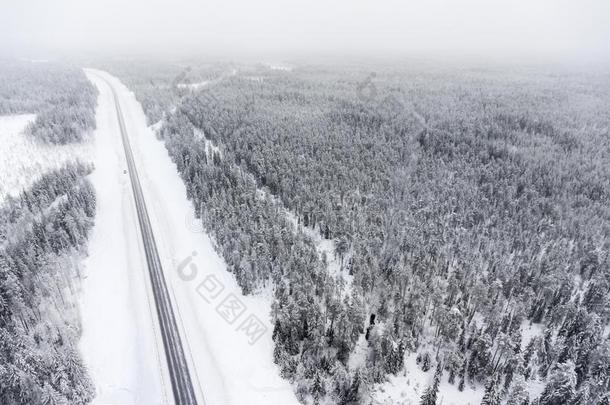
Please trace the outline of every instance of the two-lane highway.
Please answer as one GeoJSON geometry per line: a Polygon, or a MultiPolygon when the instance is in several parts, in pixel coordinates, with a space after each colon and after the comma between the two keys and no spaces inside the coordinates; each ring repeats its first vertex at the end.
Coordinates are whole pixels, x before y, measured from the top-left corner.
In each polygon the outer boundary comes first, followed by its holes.
{"type": "Polygon", "coordinates": [[[197,405],[197,400],[177,324],[152,229],[133,156],[125,123],[118,96],[112,84],[102,76],[98,76],[107,84],[112,91],[130,178],[137,214],[140,229],[144,247],[161,334],[174,398],[176,405],[197,405]]]}

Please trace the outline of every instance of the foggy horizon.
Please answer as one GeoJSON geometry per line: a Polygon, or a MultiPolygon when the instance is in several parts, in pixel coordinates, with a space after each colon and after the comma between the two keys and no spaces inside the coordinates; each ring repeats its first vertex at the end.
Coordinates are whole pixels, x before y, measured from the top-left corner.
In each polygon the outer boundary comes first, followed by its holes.
{"type": "Polygon", "coordinates": [[[321,1],[288,3],[272,0],[254,3],[236,0],[230,2],[210,1],[205,2],[156,0],[150,2],[134,1],[124,4],[117,0],[86,2],[63,0],[48,2],[37,0],[7,0],[0,18],[0,55],[38,59],[62,57],[127,56],[210,56],[220,58],[292,58],[306,55],[337,56],[448,56],[502,59],[516,58],[529,61],[548,60],[566,62],[607,62],[610,51],[610,4],[599,0],[589,0],[579,3],[546,0],[530,4],[526,2],[468,0],[459,3],[444,1],[402,3],[394,0],[378,4],[371,2],[337,2],[330,6],[321,1]]]}

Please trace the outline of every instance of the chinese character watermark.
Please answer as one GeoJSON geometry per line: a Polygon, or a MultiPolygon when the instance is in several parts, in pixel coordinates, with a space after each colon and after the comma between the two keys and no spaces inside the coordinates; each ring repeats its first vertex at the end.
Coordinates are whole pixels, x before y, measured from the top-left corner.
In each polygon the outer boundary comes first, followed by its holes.
{"type": "Polygon", "coordinates": [[[226,293],[224,284],[213,274],[199,275],[198,268],[192,259],[198,254],[194,251],[179,263],[177,267],[178,276],[185,282],[192,282],[200,280],[196,285],[195,290],[202,300],[209,304],[215,305],[215,311],[228,325],[237,325],[235,330],[244,334],[247,339],[248,344],[253,345],[266,333],[268,328],[257,316],[252,313],[248,313],[248,308],[238,296],[232,292],[226,293]]]}
{"type": "Polygon", "coordinates": [[[227,323],[232,324],[246,311],[246,308],[239,298],[232,293],[228,294],[225,297],[216,308],[216,311],[227,323]]]}
{"type": "Polygon", "coordinates": [[[175,89],[185,86],[190,85],[191,81],[189,78],[190,73],[193,69],[189,66],[186,66],[172,81],[172,87],[175,89]]]}
{"type": "Polygon", "coordinates": [[[188,230],[193,233],[204,233],[205,231],[202,219],[192,215],[190,213],[186,215],[185,220],[185,225],[188,230]]]}
{"type": "Polygon", "coordinates": [[[420,128],[420,132],[424,130],[432,130],[423,116],[417,112],[414,106],[406,100],[401,92],[397,90],[390,91],[383,97],[379,97],[380,92],[373,80],[377,78],[377,73],[372,72],[362,81],[356,84],[356,92],[358,99],[368,104],[373,109],[382,115],[390,118],[394,118],[405,113],[413,117],[420,128]]]}
{"type": "Polygon", "coordinates": [[[250,314],[240,325],[237,330],[245,333],[248,338],[248,341],[251,345],[255,343],[264,335],[267,329],[265,325],[254,315],[250,314]]]}

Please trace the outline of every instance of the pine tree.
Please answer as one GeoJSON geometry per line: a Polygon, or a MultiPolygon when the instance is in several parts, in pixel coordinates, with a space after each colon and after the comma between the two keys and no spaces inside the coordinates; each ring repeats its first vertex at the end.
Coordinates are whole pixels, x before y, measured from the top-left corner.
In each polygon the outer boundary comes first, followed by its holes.
{"type": "Polygon", "coordinates": [[[572,399],[570,403],[570,405],[586,405],[592,403],[590,387],[591,386],[587,383],[586,383],[582,385],[582,386],[572,399]]]}
{"type": "Polygon", "coordinates": [[[568,404],[574,396],[575,392],[576,379],[575,366],[571,360],[567,362],[558,364],[551,374],[547,384],[541,395],[539,403],[541,405],[557,405],[568,404]]]}
{"type": "Polygon", "coordinates": [[[315,375],[311,390],[312,395],[315,399],[319,399],[326,395],[326,391],[325,384],[320,375],[320,372],[316,372],[315,375]]]}
{"type": "Polygon", "coordinates": [[[514,379],[508,393],[506,405],[523,405],[528,399],[529,401],[529,396],[527,391],[524,377],[521,375],[517,375],[514,379]]]}
{"type": "Polygon", "coordinates": [[[429,353],[427,352],[426,351],[422,357],[422,371],[426,372],[430,370],[431,366],[431,358],[429,353]]]}
{"type": "Polygon", "coordinates": [[[605,393],[601,399],[599,401],[597,405],[610,405],[610,393],[605,393]]]}
{"type": "Polygon", "coordinates": [[[404,356],[405,348],[404,344],[402,340],[397,343],[389,336],[385,332],[382,337],[381,345],[384,358],[384,368],[387,373],[395,374],[399,372],[403,367],[404,363],[404,356]]]}
{"type": "Polygon", "coordinates": [[[589,359],[589,371],[590,377],[588,378],[596,383],[594,384],[604,391],[610,392],[610,340],[608,338],[595,349],[592,351],[591,355],[587,356],[589,359]]]}
{"type": "Polygon", "coordinates": [[[481,405],[500,405],[500,397],[497,391],[497,378],[493,375],[488,381],[485,388],[485,393],[481,401],[481,405]]]}
{"type": "Polygon", "coordinates": [[[360,371],[356,371],[355,375],[353,376],[352,381],[348,390],[340,400],[340,405],[355,405],[360,403],[360,388],[361,380],[360,371]]]}
{"type": "Polygon", "coordinates": [[[461,393],[464,390],[465,386],[466,371],[468,366],[468,362],[465,358],[460,369],[459,374],[459,378],[458,389],[461,393]]]}
{"type": "Polygon", "coordinates": [[[440,364],[437,367],[432,385],[427,388],[421,398],[420,405],[436,405],[437,398],[440,381],[442,373],[442,368],[440,364]]]}
{"type": "Polygon", "coordinates": [[[462,356],[458,353],[454,352],[450,357],[448,364],[449,374],[448,381],[450,384],[454,384],[456,375],[460,372],[464,361],[462,356]]]}

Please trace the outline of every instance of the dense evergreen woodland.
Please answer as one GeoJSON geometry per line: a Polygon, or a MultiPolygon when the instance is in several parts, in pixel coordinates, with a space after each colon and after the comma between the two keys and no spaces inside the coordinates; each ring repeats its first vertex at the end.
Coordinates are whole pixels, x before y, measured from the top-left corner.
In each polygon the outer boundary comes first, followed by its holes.
{"type": "Polygon", "coordinates": [[[404,373],[405,356],[416,355],[420,369],[407,372],[429,372],[432,382],[421,398],[421,404],[436,404],[440,381],[447,381],[461,391],[468,385],[485,389],[483,404],[597,405],[610,403],[610,271],[609,267],[610,185],[610,78],[607,74],[552,71],[547,69],[452,68],[433,65],[392,70],[377,69],[375,74],[356,68],[297,68],[291,71],[276,71],[259,66],[245,68],[204,88],[183,93],[151,81],[136,92],[147,108],[151,122],[157,122],[159,109],[166,109],[160,133],[186,184],[190,198],[245,293],[253,293],[271,283],[274,287],[273,322],[274,356],[284,378],[294,381],[297,396],[305,403],[364,404],[368,390],[391,374],[404,373]],[[338,274],[329,270],[328,259],[302,229],[307,228],[334,242],[334,253],[341,263],[338,274]],[[532,381],[543,382],[543,391],[530,396],[532,381]],[[353,357],[358,345],[366,345],[364,358],[353,357]],[[523,334],[529,324],[540,333],[523,334]]]}
{"type": "Polygon", "coordinates": [[[152,125],[160,121],[178,102],[181,98],[190,93],[189,87],[217,80],[232,71],[230,64],[212,63],[202,64],[200,60],[175,64],[160,63],[157,59],[146,60],[140,59],[126,63],[116,61],[100,60],[99,65],[115,74],[128,84],[130,89],[135,92],[146,114],[148,123],[152,125]]]}
{"type": "Polygon", "coordinates": [[[52,143],[63,144],[79,141],[95,128],[95,109],[97,101],[97,89],[89,82],[81,69],[49,62],[21,62],[0,60],[0,114],[36,114],[36,120],[28,127],[27,132],[39,140],[52,143]]]}
{"type": "Polygon", "coordinates": [[[93,168],[76,162],[45,175],[17,198],[8,198],[0,208],[0,405],[28,404],[84,404],[92,401],[94,390],[77,348],[80,326],[75,296],[80,284],[79,258],[84,254],[88,233],[93,223],[95,211],[95,192],[87,177],[93,168]]]}

